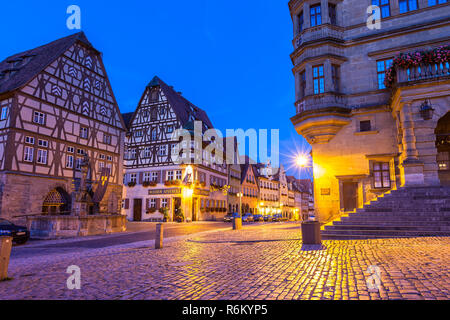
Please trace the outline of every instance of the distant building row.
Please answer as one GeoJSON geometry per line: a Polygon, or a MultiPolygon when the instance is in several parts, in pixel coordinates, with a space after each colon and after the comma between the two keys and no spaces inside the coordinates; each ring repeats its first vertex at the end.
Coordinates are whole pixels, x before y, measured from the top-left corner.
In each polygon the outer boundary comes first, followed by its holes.
{"type": "Polygon", "coordinates": [[[35,228],[44,230],[52,236],[108,232],[122,228],[123,213],[133,220],[160,219],[166,214],[170,221],[179,213],[192,220],[219,219],[228,212],[237,211],[240,199],[243,212],[280,212],[292,218],[306,210],[300,199],[311,192],[311,184],[285,176],[282,169],[278,175],[269,176],[262,174],[262,165],[175,165],[171,155],[176,145],[171,140],[171,134],[178,128],[192,129],[193,121],[202,120],[204,131],[213,127],[205,112],[192,104],[156,77],[148,84],[135,113],[121,115],[104,67],[101,53],[93,47],[84,34],[81,32],[12,56],[0,62],[0,217],[18,221],[36,217],[47,217],[31,221],[35,228]],[[49,220],[48,217],[72,217],[68,219],[49,220]],[[97,220],[101,217],[111,216],[111,219],[97,220]],[[98,219],[76,219],[85,216],[98,219]],[[243,192],[241,199],[237,195],[243,192]]]}

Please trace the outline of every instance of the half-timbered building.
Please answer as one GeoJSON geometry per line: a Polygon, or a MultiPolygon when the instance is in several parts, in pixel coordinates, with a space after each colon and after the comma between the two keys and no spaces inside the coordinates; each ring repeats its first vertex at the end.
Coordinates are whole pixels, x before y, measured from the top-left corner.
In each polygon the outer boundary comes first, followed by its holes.
{"type": "Polygon", "coordinates": [[[80,32],[28,51],[13,55],[0,63],[0,216],[15,220],[29,216],[53,215],[120,214],[120,202],[122,197],[124,124],[102,61],[102,54],[93,47],[84,34],[80,32]],[[81,201],[85,206],[76,205],[81,201]]]}
{"type": "MultiPolygon", "coordinates": [[[[220,164],[204,159],[198,163],[191,163],[179,164],[172,157],[174,149],[179,150],[178,142],[172,139],[175,130],[183,128],[190,131],[194,130],[194,121],[200,121],[202,124],[201,133],[214,127],[205,112],[187,100],[179,93],[156,76],[146,87],[136,109],[133,113],[124,114],[128,129],[125,147],[125,168],[123,212],[127,215],[129,220],[139,221],[144,220],[176,220],[182,217],[186,220],[217,220],[222,218],[227,212],[228,173],[226,164],[220,164]]],[[[204,142],[199,143],[192,138],[189,146],[192,150],[200,148],[203,153],[204,142]]]]}

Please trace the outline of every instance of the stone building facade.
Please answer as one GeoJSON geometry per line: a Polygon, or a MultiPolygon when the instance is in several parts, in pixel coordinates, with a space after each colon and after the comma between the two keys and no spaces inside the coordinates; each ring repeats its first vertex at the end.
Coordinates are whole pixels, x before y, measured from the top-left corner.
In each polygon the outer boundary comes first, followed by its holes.
{"type": "Polygon", "coordinates": [[[291,119],[297,131],[311,144],[314,167],[314,193],[316,214],[321,221],[328,221],[345,212],[352,211],[390,190],[411,186],[449,185],[448,145],[450,141],[448,127],[450,103],[450,85],[448,60],[421,62],[418,66],[393,65],[396,57],[403,53],[435,50],[450,43],[450,3],[442,1],[414,1],[392,0],[387,1],[355,0],[344,1],[334,0],[290,0],[289,5],[294,28],[294,51],[291,55],[296,88],[296,115],[291,119]],[[368,8],[372,4],[380,5],[381,29],[366,25],[372,12],[368,8]],[[385,83],[387,72],[392,65],[396,75],[389,86],[385,83]]]}

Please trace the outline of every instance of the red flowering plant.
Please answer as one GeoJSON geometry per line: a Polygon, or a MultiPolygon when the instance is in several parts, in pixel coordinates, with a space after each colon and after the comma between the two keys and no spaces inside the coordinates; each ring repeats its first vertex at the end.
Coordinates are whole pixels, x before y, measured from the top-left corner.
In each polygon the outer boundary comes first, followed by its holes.
{"type": "Polygon", "coordinates": [[[450,45],[446,45],[430,50],[420,51],[408,53],[402,53],[393,59],[393,61],[389,68],[386,70],[386,74],[385,78],[384,83],[387,88],[391,88],[395,82],[396,76],[396,71],[397,67],[406,69],[408,68],[415,67],[420,65],[445,63],[450,61],[450,45]]]}

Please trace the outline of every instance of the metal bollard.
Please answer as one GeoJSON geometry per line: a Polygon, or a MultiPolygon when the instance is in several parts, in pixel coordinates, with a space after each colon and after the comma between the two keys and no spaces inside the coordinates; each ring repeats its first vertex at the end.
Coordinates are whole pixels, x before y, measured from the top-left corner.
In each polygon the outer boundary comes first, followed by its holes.
{"type": "Polygon", "coordinates": [[[155,244],[155,249],[162,249],[163,247],[163,224],[161,223],[157,223],[156,226],[155,244]]]}
{"type": "Polygon", "coordinates": [[[321,240],[320,222],[318,221],[305,221],[301,223],[302,235],[302,240],[303,244],[314,245],[318,245],[322,243],[321,240]]]}
{"type": "Polygon", "coordinates": [[[233,230],[238,230],[242,229],[242,218],[238,217],[240,218],[233,218],[233,230]]]}
{"type": "Polygon", "coordinates": [[[1,237],[0,238],[0,281],[5,280],[7,279],[7,275],[10,257],[12,245],[12,242],[13,238],[8,236],[3,236],[1,237]]]}

